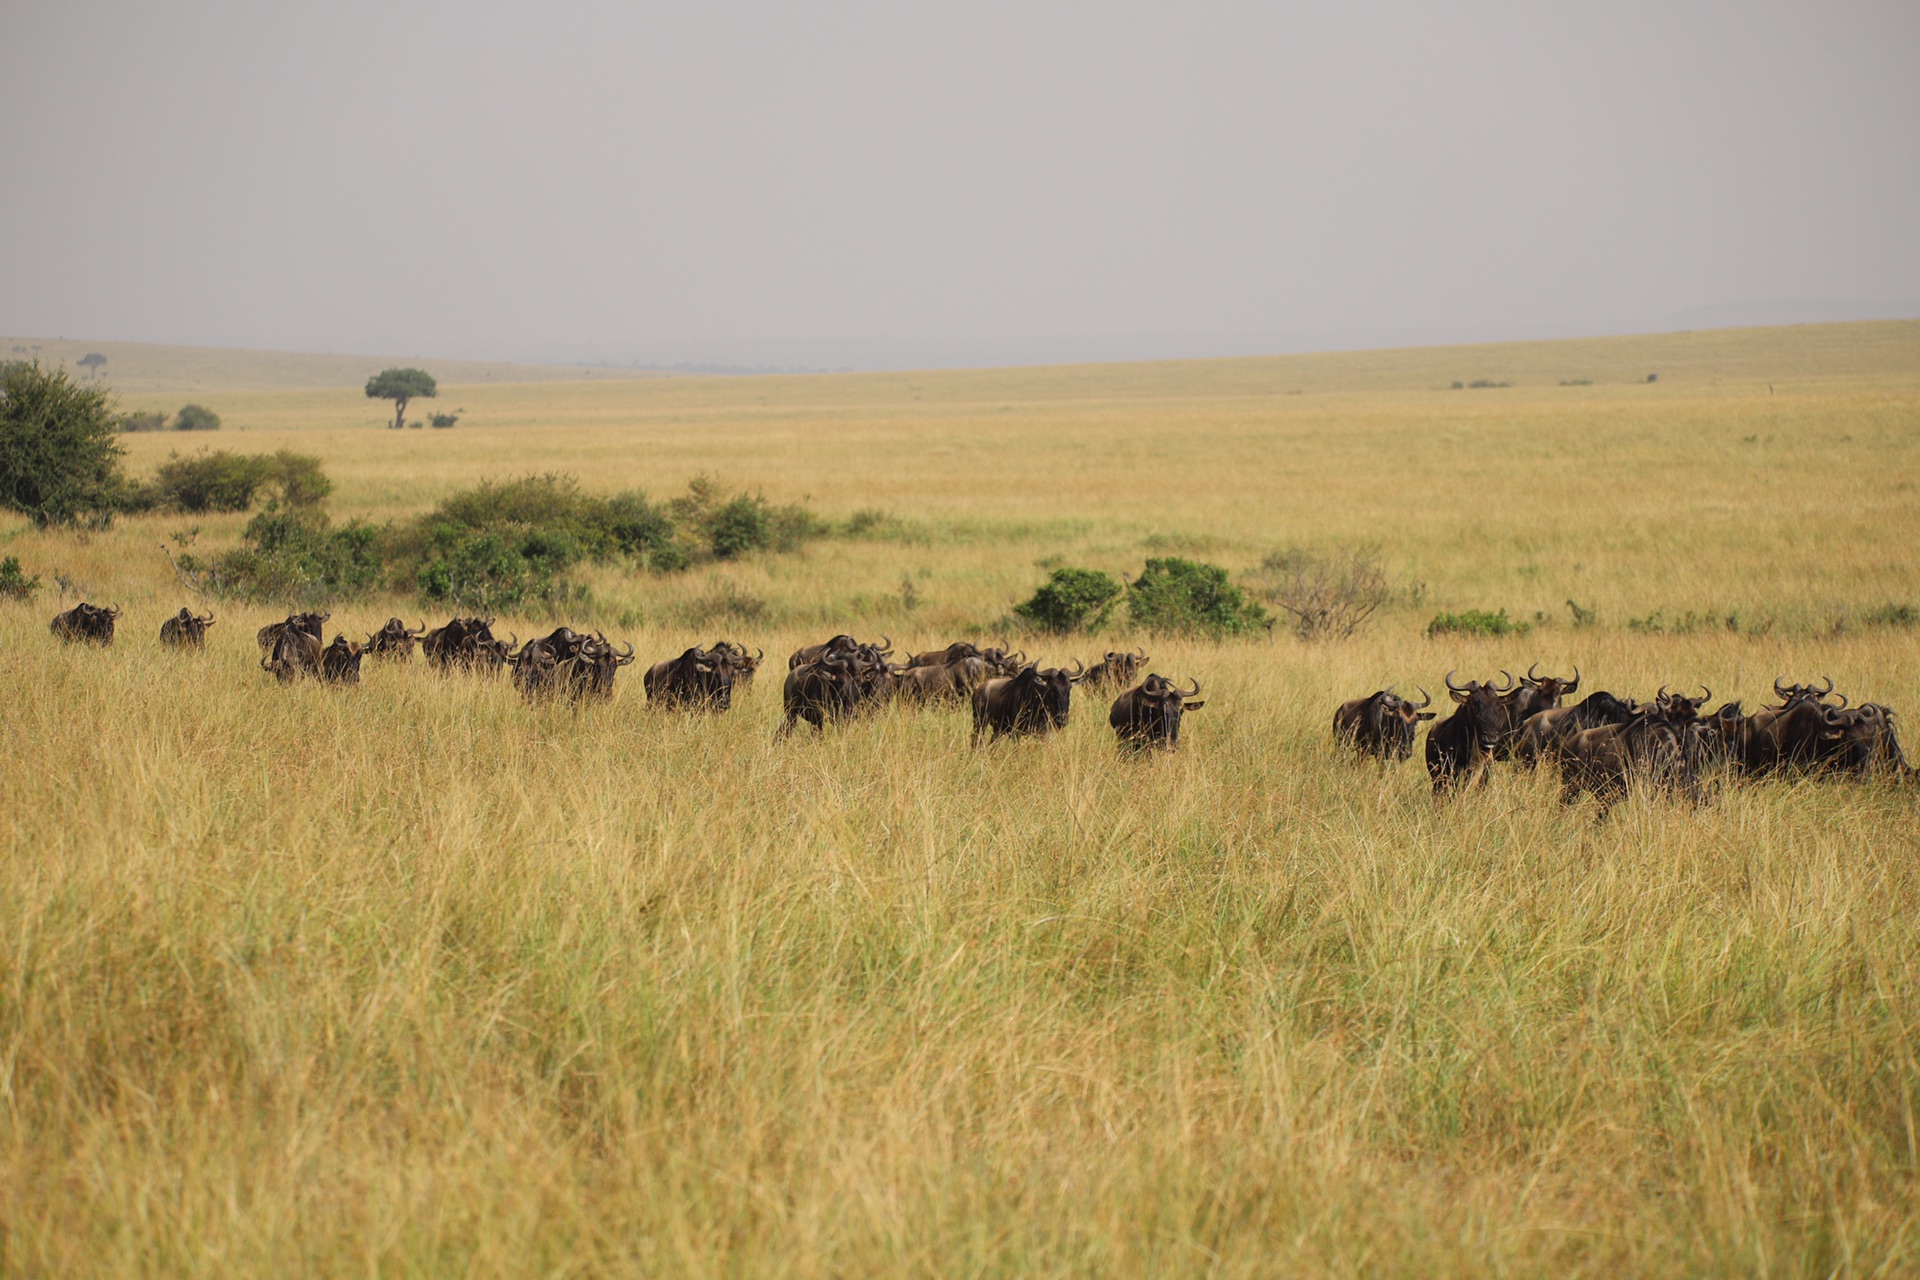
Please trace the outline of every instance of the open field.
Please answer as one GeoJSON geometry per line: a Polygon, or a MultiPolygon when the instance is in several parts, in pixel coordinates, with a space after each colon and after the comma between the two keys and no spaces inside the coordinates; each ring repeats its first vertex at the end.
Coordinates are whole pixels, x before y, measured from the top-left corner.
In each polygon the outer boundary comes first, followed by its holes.
{"type": "MultiPolygon", "coordinates": [[[[191,528],[200,548],[234,541],[245,517],[143,516],[85,536],[0,522],[0,549],[49,584],[32,606],[0,603],[0,1273],[757,1274],[1906,1274],[1920,1268],[1920,787],[1819,781],[1731,785],[1702,810],[1636,799],[1605,820],[1504,766],[1487,791],[1436,807],[1417,763],[1381,771],[1332,752],[1325,726],[1339,697],[1538,661],[1624,693],[1695,681],[1755,706],[1775,675],[1829,675],[1852,696],[1920,708],[1920,628],[1868,622],[1882,607],[1920,602],[1920,324],[1900,323],[1165,365],[902,375],[444,384],[436,405],[467,410],[457,430],[390,433],[351,381],[316,389],[241,371],[210,405],[241,431],[127,437],[136,473],[178,448],[297,449],[326,459],[335,519],[407,516],[478,480],[552,470],[664,497],[701,472],[834,517],[885,511],[876,531],[664,579],[597,568],[589,619],[653,660],[727,633],[782,655],[840,628],[920,647],[993,628],[1054,562],[1130,571],[1162,552],[1248,569],[1277,547],[1377,541],[1397,589],[1371,630],[1342,644],[1133,636],[1026,641],[1050,659],[1140,640],[1157,669],[1207,686],[1179,756],[1122,760],[1094,702],[1056,739],[971,750],[960,712],[891,710],[824,736],[780,739],[777,671],[725,717],[669,718],[646,708],[633,669],[608,706],[524,708],[505,684],[372,665],[359,689],[278,688],[254,666],[252,632],[272,611],[224,603],[206,655],[161,653],[152,633],[186,599],[156,545],[191,528]],[[45,621],[79,595],[128,610],[111,650],[57,648],[45,621]],[[1427,618],[1457,608],[1505,609],[1535,630],[1508,640],[1426,639],[1427,618]]],[[[386,599],[335,606],[333,631],[423,611],[386,599]]],[[[177,408],[172,389],[125,403],[177,408]]]]}

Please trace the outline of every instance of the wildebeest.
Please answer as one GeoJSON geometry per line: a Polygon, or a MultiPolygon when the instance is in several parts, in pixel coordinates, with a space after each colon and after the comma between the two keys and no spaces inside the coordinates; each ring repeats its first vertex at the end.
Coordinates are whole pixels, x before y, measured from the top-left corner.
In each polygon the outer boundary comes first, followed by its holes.
{"type": "Polygon", "coordinates": [[[754,656],[749,657],[741,644],[724,640],[718,640],[708,647],[708,652],[717,659],[725,658],[732,671],[732,685],[734,692],[745,693],[750,691],[754,676],[765,655],[764,649],[758,649],[754,656]]]}
{"type": "Polygon", "coordinates": [[[987,676],[985,661],[976,653],[944,663],[913,665],[897,671],[898,696],[915,702],[929,702],[945,700],[963,700],[969,697],[987,676]]]}
{"type": "Polygon", "coordinates": [[[979,658],[981,650],[971,642],[957,641],[940,650],[932,650],[909,655],[906,665],[908,669],[935,666],[943,666],[968,658],[979,658]]]}
{"type": "Polygon", "coordinates": [[[259,665],[283,684],[302,677],[319,675],[322,650],[321,639],[304,627],[281,623],[259,665]]]}
{"type": "Polygon", "coordinates": [[[195,615],[188,607],[182,607],[179,612],[163,621],[159,634],[160,643],[171,647],[204,649],[206,630],[216,623],[212,611],[202,615],[195,615]]]}
{"type": "Polygon", "coordinates": [[[51,634],[68,643],[78,642],[112,645],[114,626],[122,611],[117,605],[104,608],[83,602],[53,618],[50,624],[51,634]]]}
{"type": "Polygon", "coordinates": [[[290,615],[287,619],[262,627],[256,634],[257,643],[264,656],[272,650],[280,636],[289,629],[300,630],[312,636],[317,644],[324,641],[323,624],[330,619],[330,612],[316,612],[310,611],[290,615]]]}
{"type": "Polygon", "coordinates": [[[1088,688],[1113,687],[1125,688],[1133,683],[1138,671],[1150,660],[1144,650],[1137,648],[1132,652],[1107,651],[1100,662],[1088,669],[1083,682],[1088,688]]]}
{"type": "Polygon", "coordinates": [[[319,676],[324,682],[359,684],[361,675],[361,662],[367,647],[349,640],[341,633],[320,654],[319,676]]]}
{"type": "Polygon", "coordinates": [[[1424,709],[1432,705],[1431,695],[1422,687],[1423,702],[1414,705],[1390,687],[1367,696],[1342,703],[1334,712],[1333,729],[1336,739],[1364,755],[1374,755],[1390,761],[1403,761],[1410,758],[1419,722],[1435,720],[1437,714],[1424,709]]]}
{"type": "Polygon", "coordinates": [[[558,665],[558,677],[570,696],[577,700],[585,697],[612,698],[617,671],[635,660],[634,650],[629,643],[622,652],[597,631],[594,636],[585,638],[570,658],[562,660],[558,665]]]}
{"type": "Polygon", "coordinates": [[[1576,732],[1605,725],[1623,723],[1636,711],[1637,703],[1603,690],[1591,693],[1579,703],[1569,707],[1563,706],[1537,712],[1523,723],[1514,743],[1512,756],[1521,767],[1532,767],[1552,757],[1561,742],[1576,732]]]}
{"type": "Polygon", "coordinates": [[[1181,691],[1168,679],[1155,673],[1148,675],[1141,684],[1120,694],[1112,704],[1109,720],[1122,745],[1138,748],[1159,747],[1170,751],[1177,749],[1183,712],[1203,708],[1206,701],[1197,697],[1201,689],[1196,678],[1190,690],[1181,691]]]}
{"type": "Polygon", "coordinates": [[[1084,677],[1085,665],[1076,660],[1073,673],[1060,668],[1043,669],[1031,662],[1012,677],[990,678],[972,692],[973,741],[977,744],[983,735],[996,738],[1000,735],[1043,734],[1068,724],[1072,686],[1084,677]]]}
{"type": "Polygon", "coordinates": [[[859,675],[850,656],[829,654],[789,669],[783,688],[784,721],[781,733],[791,733],[797,721],[804,720],[819,731],[828,720],[838,722],[854,714],[860,691],[859,675]]]}
{"type": "Polygon", "coordinates": [[[509,655],[517,645],[517,635],[504,642],[496,639],[491,632],[491,618],[471,617],[455,617],[443,626],[429,631],[421,641],[423,651],[432,667],[444,671],[459,668],[480,671],[495,671],[505,666],[509,655]]]}
{"type": "Polygon", "coordinates": [[[1495,759],[1504,759],[1513,754],[1521,728],[1536,713],[1561,708],[1563,696],[1576,692],[1581,679],[1577,665],[1571,679],[1538,675],[1536,663],[1531,665],[1517,688],[1502,696],[1501,701],[1506,713],[1507,728],[1495,750],[1495,759]]]}
{"type": "Polygon", "coordinates": [[[1028,662],[1024,651],[1009,651],[1004,645],[980,649],[979,654],[987,677],[1009,677],[1018,673],[1028,662]]]}
{"type": "MultiPolygon", "coordinates": [[[[611,697],[617,670],[635,660],[630,644],[622,654],[601,634],[586,635],[563,625],[544,637],[531,639],[503,659],[511,668],[513,684],[530,700],[549,694],[564,693],[576,701],[588,696],[611,697]]],[[[490,641],[497,646],[504,642],[490,641]]]]}
{"type": "Polygon", "coordinates": [[[892,642],[890,638],[883,636],[880,645],[864,645],[853,637],[843,633],[819,644],[804,646],[790,655],[789,670],[824,657],[844,657],[864,648],[873,650],[883,659],[892,653],[892,642]]]}
{"type": "Polygon", "coordinates": [[[1484,785],[1496,749],[1506,730],[1506,712],[1499,697],[1512,689],[1514,682],[1509,674],[1505,686],[1472,680],[1463,686],[1454,684],[1451,670],[1444,680],[1457,709],[1453,714],[1429,729],[1424,755],[1436,796],[1460,785],[1484,785]]]}
{"type": "Polygon", "coordinates": [[[1829,747],[1826,762],[1835,769],[1864,776],[1889,775],[1913,779],[1917,773],[1906,758],[1895,733],[1893,709],[1882,704],[1867,702],[1841,713],[1841,737],[1829,747]]]}
{"type": "Polygon", "coordinates": [[[377,632],[369,633],[365,651],[375,657],[410,662],[416,641],[426,633],[427,629],[423,621],[417,628],[408,629],[399,617],[391,617],[377,632]]]}
{"type": "Polygon", "coordinates": [[[732,652],[703,649],[695,645],[675,658],[654,664],[642,675],[647,701],[671,708],[728,710],[736,677],[732,652]]]}
{"type": "Polygon", "coordinates": [[[1563,803],[1571,803],[1584,793],[1592,793],[1600,803],[1602,817],[1635,781],[1699,801],[1699,790],[1692,756],[1685,744],[1686,723],[1675,720],[1675,713],[1657,705],[1641,708],[1624,723],[1581,730],[1562,743],[1556,758],[1561,774],[1563,803]]]}

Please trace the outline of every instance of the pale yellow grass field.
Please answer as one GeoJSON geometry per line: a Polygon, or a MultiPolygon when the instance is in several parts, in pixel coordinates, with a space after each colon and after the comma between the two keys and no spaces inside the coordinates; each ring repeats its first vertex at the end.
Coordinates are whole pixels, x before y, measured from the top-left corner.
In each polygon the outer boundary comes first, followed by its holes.
{"type": "MultiPolygon", "coordinates": [[[[479,478],[553,469],[663,497],[700,471],[835,515],[887,508],[907,530],[663,580],[595,571],[596,619],[653,658],[732,632],[775,655],[841,627],[927,645],[994,620],[1041,578],[1040,558],[1129,570],[1162,547],[1245,569],[1279,544],[1373,538],[1424,597],[1402,595],[1365,637],[1342,644],[1145,639],[1157,669],[1208,685],[1178,757],[1121,760],[1093,701],[1057,739],[970,750],[960,713],[893,711],[820,737],[779,738],[775,679],[722,718],[651,714],[630,671],[609,706],[524,708],[506,685],[381,666],[358,689],[278,688],[253,666],[252,630],[270,611],[225,605],[205,656],[160,653],[151,634],[183,597],[154,544],[195,522],[203,546],[236,537],[239,518],[132,520],[84,540],[6,525],[0,550],[129,609],[110,651],[56,649],[45,631],[55,598],[0,613],[0,1272],[247,1274],[1902,1274],[1916,1269],[1920,887],[1915,787],[1781,782],[1726,788],[1701,811],[1636,799],[1604,822],[1505,769],[1488,792],[1435,807],[1417,763],[1380,771],[1332,752],[1325,726],[1338,696],[1540,659],[1621,691],[1695,679],[1755,703],[1774,675],[1828,673],[1855,695],[1920,706],[1920,633],[1831,625],[1872,604],[1920,601],[1920,327],[1636,339],[1617,366],[1662,373],[1658,385],[1552,386],[1609,366],[1530,348],[1362,356],[1317,390],[1283,362],[855,378],[448,389],[472,417],[454,432],[378,432],[378,408],[340,393],[261,392],[252,429],[193,444],[319,452],[339,481],[337,517],[406,515],[479,478]],[[1467,605],[1551,616],[1524,640],[1426,640],[1426,617],[1467,605]],[[1770,631],[1645,635],[1622,625],[1657,608],[1775,618],[1770,631]],[[1526,384],[1474,393],[1422,389],[1483,375],[1526,384]],[[1601,610],[1598,629],[1571,628],[1566,596],[1601,610]],[[757,625],[724,613],[728,592],[761,602],[757,625]]],[[[335,623],[370,628],[408,600],[336,607],[335,623]]],[[[1048,655],[1091,654],[1103,641],[1032,641],[1048,655]]],[[[179,441],[132,437],[137,468],[179,441]]]]}

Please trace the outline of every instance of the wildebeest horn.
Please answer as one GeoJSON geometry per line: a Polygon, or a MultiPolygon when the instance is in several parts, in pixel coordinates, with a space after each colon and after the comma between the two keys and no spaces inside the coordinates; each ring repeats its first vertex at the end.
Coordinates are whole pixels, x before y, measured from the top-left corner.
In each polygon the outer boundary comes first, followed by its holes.
{"type": "Polygon", "coordinates": [[[1790,696],[1788,688],[1783,687],[1781,678],[1776,678],[1773,684],[1773,688],[1776,695],[1784,699],[1790,696]]]}
{"type": "Polygon", "coordinates": [[[1509,691],[1514,688],[1517,683],[1511,673],[1502,668],[1501,673],[1506,680],[1501,692],[1509,691]]]}
{"type": "Polygon", "coordinates": [[[418,635],[423,634],[428,630],[427,626],[423,619],[417,629],[408,630],[408,634],[418,635]]]}
{"type": "Polygon", "coordinates": [[[1848,704],[1848,700],[1845,695],[1834,694],[1833,696],[1839,698],[1839,703],[1838,710],[1845,710],[1848,704]]]}
{"type": "Polygon", "coordinates": [[[1425,687],[1416,686],[1423,695],[1423,701],[1419,707],[1424,708],[1432,704],[1432,699],[1430,693],[1423,688],[1425,687]]]}
{"type": "Polygon", "coordinates": [[[763,648],[756,646],[756,654],[754,659],[755,663],[760,662],[765,656],[763,648]]]}
{"type": "Polygon", "coordinates": [[[623,662],[630,662],[633,660],[635,651],[630,642],[625,645],[625,652],[619,655],[623,662]]]}
{"type": "Polygon", "coordinates": [[[1703,684],[1703,696],[1698,701],[1701,705],[1712,698],[1712,690],[1703,684]]]}
{"type": "Polygon", "coordinates": [[[1531,664],[1526,675],[1526,679],[1531,682],[1537,682],[1539,678],[1536,673],[1537,669],[1537,662],[1531,664]]]}
{"type": "Polygon", "coordinates": [[[1574,668],[1574,675],[1570,683],[1565,686],[1563,692],[1567,693],[1571,693],[1577,690],[1580,682],[1580,672],[1577,663],[1574,668]]]}
{"type": "Polygon", "coordinates": [[[1668,687],[1664,685],[1659,688],[1656,694],[1655,703],[1663,703],[1668,701],[1669,695],[1668,687]]]}
{"type": "Polygon", "coordinates": [[[884,654],[890,653],[894,646],[891,637],[883,634],[881,645],[875,646],[877,651],[884,654]]]}
{"type": "Polygon", "coordinates": [[[120,607],[117,603],[108,607],[107,611],[110,616],[117,619],[123,613],[120,607]]]}
{"type": "Polygon", "coordinates": [[[1444,678],[1446,686],[1452,692],[1466,692],[1466,689],[1454,683],[1452,677],[1456,673],[1456,669],[1450,669],[1444,678]]]}
{"type": "Polygon", "coordinates": [[[1147,656],[1143,648],[1137,646],[1134,655],[1138,661],[1144,662],[1147,660],[1147,656]]]}
{"type": "Polygon", "coordinates": [[[1200,684],[1196,678],[1192,678],[1192,689],[1189,691],[1180,691],[1176,690],[1181,698],[1188,699],[1197,697],[1200,691],[1200,684]]]}
{"type": "Polygon", "coordinates": [[[319,617],[321,622],[325,622],[330,620],[331,615],[329,610],[324,612],[320,613],[319,617]]]}
{"type": "Polygon", "coordinates": [[[1085,673],[1085,667],[1082,659],[1074,658],[1075,671],[1070,673],[1070,678],[1078,678],[1085,673]]]}
{"type": "Polygon", "coordinates": [[[1834,688],[1834,684],[1830,677],[1824,678],[1825,688],[1820,691],[1819,696],[1823,698],[1832,694],[1834,688]]]}

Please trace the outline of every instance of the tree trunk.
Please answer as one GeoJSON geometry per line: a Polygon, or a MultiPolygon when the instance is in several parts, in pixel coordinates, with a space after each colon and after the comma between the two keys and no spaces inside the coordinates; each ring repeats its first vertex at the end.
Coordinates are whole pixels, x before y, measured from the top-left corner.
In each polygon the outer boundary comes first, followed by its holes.
{"type": "Polygon", "coordinates": [[[396,419],[392,429],[401,430],[404,426],[404,411],[408,403],[408,397],[396,397],[396,419]]]}

